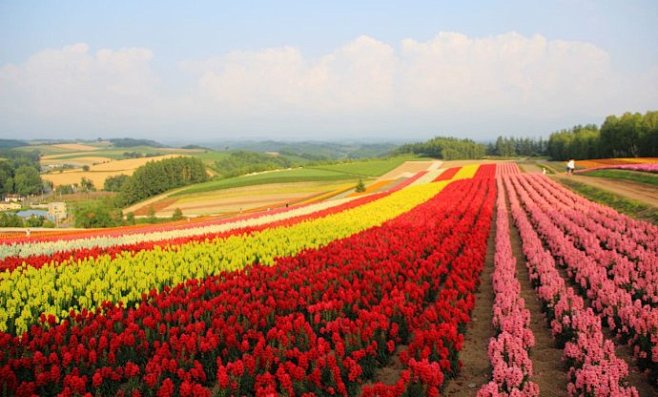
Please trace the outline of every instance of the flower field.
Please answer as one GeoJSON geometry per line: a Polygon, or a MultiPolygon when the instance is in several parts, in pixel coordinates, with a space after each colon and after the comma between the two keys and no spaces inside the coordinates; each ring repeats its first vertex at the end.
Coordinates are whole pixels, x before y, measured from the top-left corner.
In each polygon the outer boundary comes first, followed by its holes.
{"type": "Polygon", "coordinates": [[[609,165],[605,165],[597,166],[583,170],[577,171],[580,173],[588,171],[598,170],[605,169],[615,169],[633,171],[645,172],[654,173],[658,173],[658,161],[653,163],[629,164],[609,165]]]}
{"type": "Polygon", "coordinates": [[[613,168],[637,165],[650,164],[654,164],[658,163],[658,158],[646,157],[642,158],[613,158],[603,159],[581,160],[577,160],[577,168],[581,169],[608,168],[613,168]]]}
{"type": "Polygon", "coordinates": [[[3,395],[248,396],[440,396],[446,385],[460,375],[460,358],[482,277],[491,277],[493,288],[491,339],[480,355],[491,364],[488,378],[471,392],[478,396],[541,396],[533,353],[536,341],[529,319],[542,314],[527,309],[517,266],[527,266],[532,288],[549,322],[545,328],[561,351],[567,387],[562,396],[639,396],[638,390],[628,383],[629,365],[641,366],[648,382],[658,376],[658,229],[581,198],[542,175],[522,174],[514,163],[494,165],[466,165],[445,170],[435,182],[417,184],[423,172],[386,192],[223,220],[208,219],[200,222],[2,240],[0,251],[0,386],[3,395]],[[394,360],[400,364],[395,378],[384,381],[378,374],[394,360]],[[617,344],[628,344],[634,353],[633,363],[616,353],[617,344]],[[513,250],[511,238],[518,231],[523,257],[513,250]],[[484,274],[488,249],[493,251],[493,272],[484,274]]]}

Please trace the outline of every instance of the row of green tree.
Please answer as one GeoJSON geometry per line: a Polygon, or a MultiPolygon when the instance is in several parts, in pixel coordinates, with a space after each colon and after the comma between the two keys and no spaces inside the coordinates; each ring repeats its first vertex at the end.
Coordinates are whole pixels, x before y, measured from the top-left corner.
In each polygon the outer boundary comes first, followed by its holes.
{"type": "Polygon", "coordinates": [[[117,199],[120,206],[126,206],[159,194],[171,189],[201,182],[207,181],[208,177],[203,163],[200,159],[191,157],[176,157],[157,161],[151,161],[135,170],[133,174],[128,179],[123,182],[117,199]]]}
{"type": "Polygon", "coordinates": [[[260,153],[248,151],[237,151],[231,153],[226,157],[219,160],[215,161],[215,168],[221,173],[222,177],[232,177],[251,173],[284,168],[288,168],[296,164],[284,156],[278,156],[265,153],[260,153]]]}
{"type": "Polygon", "coordinates": [[[5,149],[0,150],[0,151],[0,195],[15,194],[19,194],[24,196],[41,193],[44,187],[43,182],[40,176],[39,151],[28,152],[5,149]]]}
{"type": "Polygon", "coordinates": [[[38,227],[53,228],[56,226],[53,222],[42,216],[32,216],[24,219],[19,216],[13,212],[0,212],[0,227],[38,227]]]}
{"type": "Polygon", "coordinates": [[[548,142],[547,154],[554,160],[602,158],[617,157],[658,157],[658,111],[649,111],[644,114],[627,112],[620,116],[609,115],[600,128],[596,124],[578,125],[570,129],[563,130],[552,133],[548,142]]]}
{"type": "Polygon", "coordinates": [[[547,150],[548,142],[542,138],[536,139],[532,138],[508,137],[499,136],[494,143],[490,143],[487,147],[487,155],[507,157],[526,156],[545,156],[547,150]]]}
{"type": "Polygon", "coordinates": [[[394,152],[399,153],[413,153],[418,155],[432,157],[447,160],[470,159],[475,159],[482,158],[486,153],[486,146],[482,144],[477,143],[470,139],[462,139],[451,137],[436,137],[424,142],[403,145],[394,152]]]}

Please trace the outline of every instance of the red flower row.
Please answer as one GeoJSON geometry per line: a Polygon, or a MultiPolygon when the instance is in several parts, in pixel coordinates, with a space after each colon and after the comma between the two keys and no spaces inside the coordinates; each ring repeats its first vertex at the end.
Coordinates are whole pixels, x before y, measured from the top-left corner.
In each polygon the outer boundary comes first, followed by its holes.
{"type": "Polygon", "coordinates": [[[457,173],[461,168],[462,167],[451,167],[453,168],[449,168],[444,171],[437,177],[433,180],[434,182],[451,180],[457,173]]]}
{"type": "MultiPolygon", "coordinates": [[[[457,352],[462,348],[462,332],[474,303],[473,293],[483,264],[495,193],[492,168],[470,180],[453,183],[433,199],[387,223],[316,250],[308,250],[294,257],[280,259],[273,268],[256,265],[242,271],[223,274],[203,280],[194,280],[144,296],[138,308],[127,310],[109,303],[96,313],[82,312],[57,325],[51,317],[21,337],[0,334],[0,388],[17,395],[51,394],[182,395],[210,395],[209,387],[216,385],[215,395],[353,395],[364,380],[372,378],[376,369],[386,363],[402,343],[410,347],[400,355],[406,368],[400,382],[392,389],[395,395],[419,389],[423,395],[436,395],[445,377],[458,370],[457,352]]],[[[378,384],[372,389],[388,387],[378,384]]]]}

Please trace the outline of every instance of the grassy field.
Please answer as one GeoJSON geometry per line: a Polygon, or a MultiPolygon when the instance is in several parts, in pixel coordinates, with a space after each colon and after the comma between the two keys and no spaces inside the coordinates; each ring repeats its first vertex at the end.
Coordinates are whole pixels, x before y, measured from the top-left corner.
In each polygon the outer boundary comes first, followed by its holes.
{"type": "Polygon", "coordinates": [[[392,158],[364,160],[331,164],[324,165],[310,166],[308,168],[342,173],[362,178],[375,177],[383,175],[395,168],[399,166],[406,161],[415,160],[421,160],[420,158],[412,156],[397,156],[392,158]]]}
{"type": "Polygon", "coordinates": [[[639,202],[622,197],[616,194],[569,179],[557,179],[557,181],[573,191],[591,200],[610,207],[620,212],[640,220],[645,220],[658,225],[658,208],[649,206],[639,202]]]}
{"type": "Polygon", "coordinates": [[[354,175],[328,170],[298,168],[296,169],[266,172],[259,174],[242,176],[216,180],[195,185],[172,195],[172,197],[208,192],[252,185],[257,185],[279,183],[301,182],[312,181],[334,181],[356,179],[354,175]]]}
{"type": "Polygon", "coordinates": [[[633,171],[609,169],[607,170],[595,170],[582,174],[582,175],[612,179],[624,180],[646,184],[654,186],[658,186],[658,174],[649,174],[651,173],[633,171]]]}

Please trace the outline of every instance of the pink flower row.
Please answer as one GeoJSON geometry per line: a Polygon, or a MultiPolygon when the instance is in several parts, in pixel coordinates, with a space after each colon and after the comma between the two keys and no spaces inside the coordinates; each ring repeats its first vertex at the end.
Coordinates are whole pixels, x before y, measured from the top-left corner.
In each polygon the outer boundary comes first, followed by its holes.
{"type": "MultiPolygon", "coordinates": [[[[493,379],[478,391],[477,397],[520,395],[527,396],[539,396],[539,388],[537,384],[529,380],[533,373],[532,361],[529,356],[529,349],[535,345],[535,338],[529,327],[530,319],[530,313],[525,307],[525,302],[520,295],[521,287],[516,275],[516,260],[512,252],[508,214],[503,186],[501,178],[497,178],[498,188],[494,269],[492,280],[495,295],[493,307],[493,323],[497,336],[491,339],[488,348],[488,356],[492,366],[493,379]]],[[[512,170],[504,170],[504,174],[512,170]]]]}
{"type": "Polygon", "coordinates": [[[658,254],[658,240],[655,235],[658,235],[658,227],[649,223],[636,220],[627,216],[621,214],[609,207],[594,203],[567,189],[547,178],[537,175],[535,176],[527,176],[535,182],[543,186],[553,193],[558,199],[568,206],[587,215],[591,219],[605,228],[622,236],[637,244],[638,249],[644,248],[658,254]]]}
{"type": "Polygon", "coordinates": [[[556,186],[543,184],[544,178],[532,178],[534,192],[541,196],[540,205],[544,206],[545,210],[550,211],[556,225],[572,236],[585,252],[606,266],[609,276],[618,286],[631,292],[638,298],[654,307],[658,306],[658,249],[646,247],[632,238],[632,233],[624,233],[610,229],[590,216],[591,210],[587,204],[591,204],[582,198],[575,199],[562,194],[564,190],[556,186]]]}
{"type": "Polygon", "coordinates": [[[601,396],[639,396],[635,387],[624,387],[624,379],[628,374],[628,366],[624,361],[616,357],[613,344],[603,337],[600,320],[591,309],[584,307],[583,299],[576,294],[572,288],[568,288],[558,271],[552,253],[545,250],[535,227],[542,233],[542,225],[531,224],[522,205],[527,209],[535,207],[522,186],[528,185],[528,177],[524,175],[505,177],[505,184],[509,194],[512,212],[516,225],[520,232],[531,280],[550,320],[553,335],[560,346],[564,345],[563,358],[569,366],[568,377],[568,392],[570,396],[592,395],[601,396]]]}
{"type": "Polygon", "coordinates": [[[623,272],[615,272],[616,263],[607,261],[604,256],[593,254],[598,250],[606,250],[594,235],[587,238],[578,237],[575,226],[564,228],[564,224],[568,222],[536,193],[536,178],[526,177],[515,180],[521,199],[532,218],[535,226],[555,257],[566,267],[569,274],[591,301],[592,306],[606,324],[620,335],[632,345],[640,368],[651,370],[654,381],[658,378],[658,308],[645,304],[638,298],[639,292],[633,291],[632,286],[620,285],[608,276],[608,271],[612,272],[612,278],[617,273],[621,278],[623,272]]]}
{"type": "Polygon", "coordinates": [[[638,171],[643,172],[658,173],[658,163],[646,163],[644,164],[635,164],[613,165],[606,165],[590,168],[584,170],[580,170],[579,173],[596,170],[605,169],[616,169],[638,171]]]}

